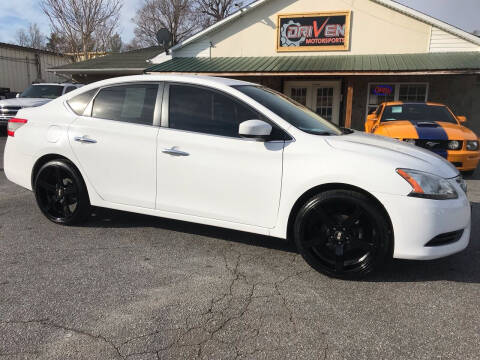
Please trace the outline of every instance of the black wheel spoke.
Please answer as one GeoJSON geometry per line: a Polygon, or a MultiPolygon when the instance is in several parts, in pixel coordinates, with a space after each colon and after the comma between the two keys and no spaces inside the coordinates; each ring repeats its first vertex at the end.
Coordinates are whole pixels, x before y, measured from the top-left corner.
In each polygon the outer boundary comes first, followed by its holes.
{"type": "Polygon", "coordinates": [[[61,173],[61,170],[59,166],[55,166],[54,168],[55,176],[57,184],[63,185],[61,173]]]}
{"type": "Polygon", "coordinates": [[[363,240],[357,239],[354,243],[358,245],[358,247],[364,250],[370,250],[374,248],[375,247],[374,243],[371,243],[365,240],[363,240]]]}
{"type": "Polygon", "coordinates": [[[307,240],[303,241],[303,245],[306,247],[313,247],[319,245],[320,245],[324,242],[323,241],[318,235],[313,235],[306,239],[307,240]]]}
{"type": "Polygon", "coordinates": [[[63,213],[65,217],[67,217],[71,215],[71,212],[68,204],[65,200],[63,203],[63,213]]]}
{"type": "Polygon", "coordinates": [[[54,192],[55,192],[56,188],[56,186],[47,182],[43,180],[38,180],[37,183],[39,187],[47,191],[54,192]]]}
{"type": "Polygon", "coordinates": [[[335,246],[335,271],[338,272],[343,272],[344,266],[344,245],[341,243],[337,243],[335,246]]]}
{"type": "Polygon", "coordinates": [[[358,223],[363,212],[360,206],[356,205],[353,212],[343,221],[342,226],[346,227],[350,227],[357,224],[358,223]]]}
{"type": "Polygon", "coordinates": [[[314,209],[314,210],[318,217],[319,216],[320,223],[321,223],[327,226],[332,226],[336,223],[335,222],[333,219],[326,211],[322,206],[316,206],[314,209]]]}
{"type": "Polygon", "coordinates": [[[53,205],[55,201],[54,201],[53,197],[49,196],[47,197],[47,201],[45,205],[44,206],[44,207],[47,211],[52,209],[52,205],[53,205]]]}
{"type": "Polygon", "coordinates": [[[66,195],[71,195],[76,194],[76,190],[74,186],[70,184],[69,185],[68,184],[66,188],[65,186],[64,193],[66,195]]]}

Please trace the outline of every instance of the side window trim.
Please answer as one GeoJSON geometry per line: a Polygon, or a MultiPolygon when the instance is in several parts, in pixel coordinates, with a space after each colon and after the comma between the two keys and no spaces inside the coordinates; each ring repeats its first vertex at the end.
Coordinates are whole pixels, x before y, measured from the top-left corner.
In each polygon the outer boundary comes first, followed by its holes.
{"type": "Polygon", "coordinates": [[[171,85],[175,85],[184,86],[194,87],[211,91],[218,93],[229,98],[233,101],[264,117],[270,124],[275,126],[283,132],[288,139],[282,140],[272,140],[272,142],[282,141],[290,141],[294,139],[291,135],[275,122],[273,121],[267,116],[255,108],[234,96],[232,95],[212,87],[188,83],[176,82],[169,82],[165,84],[163,95],[162,108],[162,119],[161,126],[167,128],[171,130],[200,134],[211,136],[228,138],[232,139],[248,141],[252,141],[252,139],[245,138],[241,137],[235,137],[223,135],[213,134],[208,133],[189,130],[174,129],[169,126],[169,100],[170,92],[169,90],[171,85]]]}
{"type": "Polygon", "coordinates": [[[160,126],[162,121],[163,96],[165,87],[165,83],[164,82],[160,82],[159,84],[158,82],[157,94],[156,98],[155,103],[153,118],[153,126],[160,126]]]}
{"type": "Polygon", "coordinates": [[[170,91],[169,93],[170,87],[170,83],[165,83],[163,93],[162,105],[161,120],[161,127],[169,128],[169,97],[170,91]]]}
{"type": "Polygon", "coordinates": [[[93,103],[100,90],[103,88],[101,87],[99,87],[92,98],[91,99],[81,116],[87,117],[91,117],[93,108],[93,103]]]}

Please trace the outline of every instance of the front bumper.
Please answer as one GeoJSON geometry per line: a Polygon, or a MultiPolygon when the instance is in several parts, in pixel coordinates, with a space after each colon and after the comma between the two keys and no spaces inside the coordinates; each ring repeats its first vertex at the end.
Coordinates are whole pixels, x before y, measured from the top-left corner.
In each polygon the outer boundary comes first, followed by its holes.
{"type": "Polygon", "coordinates": [[[394,233],[394,258],[421,260],[426,260],[444,257],[461,251],[467,247],[470,238],[471,224],[471,212],[470,203],[463,192],[458,199],[448,200],[433,200],[396,195],[380,194],[374,194],[384,205],[391,219],[394,233]],[[433,246],[426,246],[430,241],[439,235],[456,231],[463,230],[462,236],[457,241],[443,245],[433,246]]]}
{"type": "Polygon", "coordinates": [[[477,166],[480,159],[480,151],[470,151],[462,150],[460,151],[448,151],[447,160],[455,165],[459,171],[464,171],[475,170],[477,166]]]}

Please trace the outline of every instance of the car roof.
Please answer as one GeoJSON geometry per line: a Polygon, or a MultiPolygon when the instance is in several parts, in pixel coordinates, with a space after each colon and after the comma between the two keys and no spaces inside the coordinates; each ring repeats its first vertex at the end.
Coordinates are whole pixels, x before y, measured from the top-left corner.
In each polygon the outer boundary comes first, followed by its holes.
{"type": "Polygon", "coordinates": [[[142,75],[138,75],[126,76],[111,78],[86,85],[85,90],[98,87],[131,82],[154,81],[183,82],[192,84],[217,86],[220,85],[228,86],[241,85],[256,85],[249,82],[228,78],[209,76],[194,75],[174,74],[144,74],[142,75]]]}
{"type": "Polygon", "coordinates": [[[421,104],[431,106],[446,106],[445,104],[432,102],[412,102],[394,101],[390,101],[392,102],[387,102],[381,103],[387,106],[398,105],[408,105],[421,104]]]}

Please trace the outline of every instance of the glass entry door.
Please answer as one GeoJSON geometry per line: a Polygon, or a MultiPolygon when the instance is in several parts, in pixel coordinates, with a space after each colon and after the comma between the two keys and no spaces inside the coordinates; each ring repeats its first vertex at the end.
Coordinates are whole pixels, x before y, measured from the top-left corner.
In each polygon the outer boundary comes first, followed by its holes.
{"type": "Polygon", "coordinates": [[[327,120],[335,124],[339,125],[340,95],[340,81],[320,81],[316,82],[306,81],[293,81],[291,82],[285,82],[285,86],[284,93],[288,96],[300,103],[306,106],[327,120]]]}

